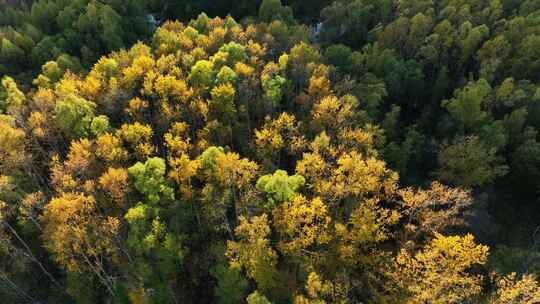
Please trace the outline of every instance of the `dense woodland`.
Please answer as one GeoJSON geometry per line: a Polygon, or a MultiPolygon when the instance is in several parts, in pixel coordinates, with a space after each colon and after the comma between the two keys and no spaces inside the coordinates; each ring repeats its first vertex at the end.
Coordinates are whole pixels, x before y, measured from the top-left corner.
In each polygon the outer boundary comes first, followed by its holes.
{"type": "Polygon", "coordinates": [[[258,304],[389,303],[434,304],[457,303],[540,304],[540,123],[540,0],[263,0],[37,0],[0,0],[0,303],[239,303],[258,304]]]}

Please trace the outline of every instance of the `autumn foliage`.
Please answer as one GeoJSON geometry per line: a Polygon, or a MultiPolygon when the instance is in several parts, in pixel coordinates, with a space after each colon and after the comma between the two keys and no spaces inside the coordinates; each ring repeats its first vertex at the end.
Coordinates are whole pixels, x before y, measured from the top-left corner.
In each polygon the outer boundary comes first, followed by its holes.
{"type": "MultiPolygon", "coordinates": [[[[259,23],[235,21],[231,16],[210,18],[204,13],[189,22],[166,21],[157,29],[150,40],[102,56],[87,72],[59,71],[53,63],[47,63],[30,88],[23,90],[12,77],[3,77],[0,101],[0,257],[0,278],[11,288],[6,297],[15,303],[36,297],[54,303],[318,303],[536,303],[540,296],[540,287],[532,274],[500,274],[490,267],[490,248],[470,233],[467,220],[478,201],[475,190],[491,185],[508,174],[528,176],[527,164],[538,164],[536,135],[525,98],[538,98],[538,89],[532,83],[510,77],[517,66],[533,77],[528,53],[506,62],[493,60],[491,53],[499,51],[510,57],[518,53],[507,40],[519,39],[518,19],[500,28],[500,35],[490,39],[488,28],[477,23],[494,24],[502,13],[497,0],[471,7],[456,0],[439,14],[447,19],[439,20],[431,1],[398,1],[395,20],[384,7],[390,0],[368,6],[366,1],[355,1],[363,27],[351,23],[338,32],[336,22],[348,11],[348,1],[335,1],[322,12],[327,21],[320,38],[327,43],[339,38],[344,44],[332,47],[311,43],[309,30],[295,21],[291,10],[277,1],[263,1],[259,23]],[[441,61],[456,62],[452,69],[428,71],[437,79],[456,75],[479,63],[482,78],[476,81],[459,80],[463,87],[442,94],[418,122],[400,133],[400,112],[420,112],[420,103],[430,99],[422,93],[416,62],[400,59],[416,54],[432,66],[441,61]],[[440,132],[453,136],[430,142],[418,129],[438,110],[445,113],[440,132]],[[11,279],[13,273],[30,276],[39,271],[47,290],[36,293],[21,280],[11,279]],[[418,158],[427,153],[434,169],[426,175],[418,158]],[[384,102],[385,97],[404,100],[400,106],[384,102]],[[370,41],[361,51],[352,52],[350,47],[370,41]],[[510,163],[504,156],[515,155],[510,163]]],[[[124,42],[106,30],[100,41],[108,52],[124,42]]],[[[117,23],[111,12],[107,22],[117,23]]],[[[3,45],[0,54],[12,47],[3,45]]]]}

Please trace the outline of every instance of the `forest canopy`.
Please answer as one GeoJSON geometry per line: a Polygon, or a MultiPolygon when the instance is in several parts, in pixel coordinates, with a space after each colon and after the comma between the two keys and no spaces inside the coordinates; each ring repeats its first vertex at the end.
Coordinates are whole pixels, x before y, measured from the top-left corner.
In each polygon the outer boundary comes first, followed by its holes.
{"type": "Polygon", "coordinates": [[[540,302],[538,228],[540,224],[540,87],[538,73],[540,66],[540,1],[370,0],[301,1],[174,1],[0,0],[0,298],[7,303],[457,303],[531,304],[540,302]]]}

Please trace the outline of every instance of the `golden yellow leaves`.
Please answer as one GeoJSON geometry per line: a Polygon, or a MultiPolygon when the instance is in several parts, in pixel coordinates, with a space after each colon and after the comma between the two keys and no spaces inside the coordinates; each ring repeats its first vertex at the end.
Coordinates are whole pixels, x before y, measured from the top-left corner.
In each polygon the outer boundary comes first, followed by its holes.
{"type": "Polygon", "coordinates": [[[403,201],[403,206],[405,209],[402,213],[409,219],[404,228],[407,232],[412,233],[415,237],[421,236],[430,235],[436,232],[440,232],[449,227],[462,224],[462,220],[461,213],[473,203],[472,198],[469,191],[458,188],[453,188],[445,186],[437,182],[432,182],[430,189],[424,190],[414,190],[410,188],[400,190],[399,193],[403,201]]]}
{"type": "Polygon", "coordinates": [[[330,96],[333,92],[331,88],[331,83],[327,76],[327,68],[325,67],[319,73],[315,73],[311,76],[308,87],[307,92],[308,96],[314,99],[323,99],[330,96]]]}
{"type": "Polygon", "coordinates": [[[308,181],[308,187],[312,188],[315,192],[320,194],[325,193],[325,189],[329,188],[325,180],[330,173],[330,166],[322,156],[318,153],[304,153],[301,161],[297,162],[296,171],[298,174],[304,176],[308,181]]]}
{"type": "Polygon", "coordinates": [[[497,280],[497,288],[496,294],[492,298],[490,303],[495,304],[534,304],[540,302],[540,286],[533,275],[527,274],[523,275],[519,280],[515,272],[510,274],[497,280]]]}
{"type": "Polygon", "coordinates": [[[176,157],[169,159],[169,164],[171,168],[169,173],[169,177],[173,179],[180,187],[180,191],[184,196],[184,198],[189,199],[193,197],[190,180],[197,174],[200,164],[198,160],[191,160],[187,154],[183,154],[179,157],[176,157]]]}
{"type": "MultiPolygon", "coordinates": [[[[181,70],[173,68],[171,71],[173,74],[162,75],[160,71],[151,71],[145,76],[142,93],[149,99],[155,99],[159,101],[161,113],[166,119],[173,120],[175,116],[184,111],[194,94],[193,90],[189,87],[185,80],[181,78],[182,74],[181,70]]],[[[161,57],[158,63],[161,63],[161,57]]]]}
{"type": "Polygon", "coordinates": [[[241,62],[237,62],[235,65],[235,69],[234,70],[236,73],[237,74],[244,77],[248,77],[252,75],[254,72],[255,71],[254,68],[246,64],[241,62]]]}
{"type": "Polygon", "coordinates": [[[213,168],[213,173],[216,180],[222,185],[235,185],[240,188],[245,186],[253,180],[258,169],[258,165],[256,163],[240,157],[238,153],[228,153],[222,153],[217,155],[215,159],[215,164],[213,168]]]}
{"type": "Polygon", "coordinates": [[[12,116],[0,115],[0,174],[10,174],[10,171],[22,164],[25,158],[25,134],[23,130],[15,127],[15,120],[12,116]]]}
{"type": "Polygon", "coordinates": [[[305,288],[308,298],[303,295],[295,295],[293,303],[296,304],[325,304],[328,302],[323,299],[329,296],[334,292],[334,287],[332,283],[328,281],[322,281],[318,274],[314,272],[310,272],[306,284],[305,288]]]}
{"type": "Polygon", "coordinates": [[[153,133],[151,126],[147,125],[143,125],[138,122],[133,123],[135,124],[124,124],[118,132],[118,135],[133,148],[138,158],[142,160],[145,159],[154,153],[155,149],[151,142],[151,140],[153,133]]]}
{"type": "Polygon", "coordinates": [[[271,247],[268,237],[271,232],[267,216],[263,215],[253,217],[249,220],[243,217],[239,217],[240,223],[234,232],[239,241],[228,241],[227,246],[227,255],[230,260],[231,267],[238,269],[245,269],[248,276],[256,282],[259,290],[269,290],[274,284],[277,260],[277,254],[271,247]]]}
{"type": "Polygon", "coordinates": [[[123,146],[121,139],[116,136],[109,133],[105,133],[96,138],[96,156],[105,161],[109,163],[120,163],[128,159],[128,152],[123,146]]]}
{"type": "Polygon", "coordinates": [[[56,85],[55,90],[56,95],[61,99],[61,98],[65,98],[66,96],[73,95],[77,96],[81,82],[78,76],[68,72],[56,85]]]}
{"type": "Polygon", "coordinates": [[[372,158],[364,159],[360,153],[353,151],[343,155],[337,160],[338,166],[333,175],[335,197],[346,196],[351,196],[360,198],[372,196],[381,199],[392,196],[397,189],[398,174],[386,168],[385,162],[372,158]]]}
{"type": "Polygon", "coordinates": [[[129,101],[125,109],[124,110],[125,113],[129,115],[133,120],[140,121],[144,118],[143,117],[145,110],[149,107],[149,103],[148,102],[137,97],[136,97],[130,100],[129,101]]]}
{"type": "Polygon", "coordinates": [[[125,197],[127,193],[128,189],[128,175],[127,170],[121,168],[117,168],[109,167],[107,171],[99,179],[99,185],[112,199],[116,203],[116,207],[121,208],[125,206],[125,197]]]}
{"type": "Polygon", "coordinates": [[[313,246],[327,244],[331,238],[329,229],[331,220],[326,206],[319,197],[310,200],[301,195],[297,195],[289,201],[284,203],[273,211],[276,229],[282,233],[282,239],[278,246],[284,253],[299,254],[301,250],[309,249],[313,246]]]}
{"type": "Polygon", "coordinates": [[[103,85],[100,79],[91,75],[89,75],[85,80],[81,86],[80,91],[82,95],[86,98],[90,100],[98,100],[98,98],[103,89],[103,85]]]}
{"type": "Polygon", "coordinates": [[[403,249],[396,259],[399,270],[396,274],[396,278],[401,287],[405,289],[410,296],[405,303],[431,303],[436,304],[459,303],[469,300],[480,293],[482,289],[481,284],[482,276],[469,272],[473,266],[486,264],[488,253],[488,247],[476,244],[472,235],[469,234],[463,237],[457,236],[446,237],[437,233],[434,239],[419,252],[412,256],[403,249]]]}
{"type": "Polygon", "coordinates": [[[216,26],[216,27],[212,29],[208,35],[208,38],[211,43],[209,43],[209,49],[213,50],[217,50],[221,44],[222,45],[225,41],[225,37],[227,33],[227,29],[221,26],[216,26]]]}
{"type": "Polygon", "coordinates": [[[154,89],[157,94],[161,100],[166,101],[170,99],[175,103],[184,104],[192,96],[193,92],[191,89],[189,89],[185,81],[169,75],[165,76],[161,75],[157,77],[154,85],[154,89]]]}
{"type": "Polygon", "coordinates": [[[47,127],[47,118],[43,113],[39,112],[32,112],[29,117],[28,120],[28,126],[32,131],[32,135],[39,139],[44,139],[46,136],[48,128],[47,127]]]}
{"type": "Polygon", "coordinates": [[[191,140],[189,137],[189,127],[186,123],[182,122],[175,122],[171,127],[168,133],[164,134],[164,140],[168,150],[170,156],[177,156],[189,153],[191,146],[191,140]]]}
{"type": "Polygon", "coordinates": [[[197,175],[200,165],[198,160],[191,160],[189,155],[192,151],[191,139],[189,136],[189,126],[183,122],[176,122],[171,127],[168,133],[164,134],[164,141],[169,153],[168,161],[170,168],[169,177],[173,179],[180,187],[180,192],[188,199],[192,197],[191,178],[197,175]]]}
{"type": "Polygon", "coordinates": [[[355,97],[351,96],[345,96],[338,99],[336,96],[331,95],[323,98],[314,105],[311,113],[313,126],[316,130],[321,131],[325,130],[332,133],[348,126],[353,122],[354,111],[358,103],[355,97]]]}
{"type": "Polygon", "coordinates": [[[90,167],[93,163],[95,159],[93,148],[93,141],[86,139],[82,139],[77,141],[72,141],[68,155],[66,160],[64,163],[65,169],[69,172],[83,174],[82,172],[89,171],[90,167]]]}
{"type": "Polygon", "coordinates": [[[271,129],[265,128],[259,131],[256,131],[255,135],[256,143],[258,147],[262,147],[259,149],[262,150],[266,147],[271,148],[268,150],[279,150],[283,145],[283,140],[282,136],[278,133],[278,134],[273,133],[271,129]]]}
{"type": "Polygon", "coordinates": [[[386,168],[386,164],[384,162],[372,157],[367,158],[354,150],[344,153],[334,160],[335,154],[331,149],[325,153],[314,152],[312,153],[304,153],[304,158],[297,163],[296,172],[301,175],[305,176],[308,181],[308,186],[312,188],[319,195],[329,200],[329,203],[333,203],[345,198],[354,198],[358,200],[370,198],[384,199],[392,196],[397,189],[398,174],[386,168]]]}
{"type": "Polygon", "coordinates": [[[255,143],[259,159],[264,162],[266,166],[272,169],[272,164],[279,165],[279,155],[282,151],[288,154],[299,151],[305,147],[305,141],[299,130],[299,125],[294,116],[287,113],[281,113],[276,119],[267,121],[261,129],[255,131],[255,143]]]}
{"type": "Polygon", "coordinates": [[[101,256],[114,256],[116,252],[116,248],[114,235],[118,232],[119,224],[118,219],[109,217],[101,217],[97,212],[94,198],[91,196],[86,196],[82,194],[67,193],[59,197],[53,199],[46,207],[41,219],[45,224],[44,232],[45,240],[45,245],[50,251],[54,253],[54,259],[64,267],[71,271],[90,269],[92,272],[94,266],[90,260],[98,258],[101,256]]]}
{"type": "Polygon", "coordinates": [[[144,78],[145,75],[154,68],[155,62],[153,58],[147,55],[141,55],[143,56],[136,57],[133,61],[131,65],[123,70],[123,76],[122,80],[123,84],[126,88],[134,88],[139,81],[144,78]]]}
{"type": "Polygon", "coordinates": [[[357,203],[346,225],[339,223],[335,226],[337,235],[340,238],[339,251],[341,258],[352,263],[356,263],[358,258],[365,254],[378,243],[386,240],[390,238],[390,227],[398,222],[400,215],[397,211],[384,208],[379,201],[372,199],[357,203]]]}
{"type": "Polygon", "coordinates": [[[348,149],[354,149],[362,153],[367,156],[371,156],[376,157],[378,153],[374,146],[376,139],[378,129],[372,130],[368,124],[365,129],[357,128],[344,128],[338,131],[337,138],[337,142],[340,143],[339,150],[348,149]]]}
{"type": "Polygon", "coordinates": [[[55,103],[57,98],[53,90],[49,89],[47,89],[39,88],[37,92],[34,95],[32,99],[32,106],[33,106],[40,112],[51,112],[54,108],[55,103]]]}
{"type": "Polygon", "coordinates": [[[93,141],[86,139],[82,139],[77,141],[72,141],[68,155],[65,161],[61,162],[58,155],[53,156],[50,164],[51,176],[51,183],[57,193],[80,191],[86,191],[90,192],[94,190],[93,180],[91,178],[96,171],[96,162],[95,151],[93,141]]]}

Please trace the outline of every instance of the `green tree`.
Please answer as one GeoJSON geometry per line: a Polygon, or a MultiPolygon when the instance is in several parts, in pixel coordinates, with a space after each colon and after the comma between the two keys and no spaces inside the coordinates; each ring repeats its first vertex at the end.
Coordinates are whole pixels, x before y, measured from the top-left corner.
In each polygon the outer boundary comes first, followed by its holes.
{"type": "Polygon", "coordinates": [[[241,302],[244,299],[246,291],[248,287],[248,281],[244,279],[240,271],[236,269],[232,269],[222,264],[217,264],[211,271],[212,274],[216,279],[218,281],[215,287],[214,292],[219,304],[233,304],[241,302]]]}
{"type": "Polygon", "coordinates": [[[144,195],[146,201],[153,205],[157,205],[162,199],[167,200],[174,200],[174,189],[168,185],[168,183],[165,177],[166,165],[165,161],[159,157],[148,158],[145,163],[138,162],[128,169],[128,173],[134,180],[134,186],[140,193],[144,195]]]}
{"type": "Polygon", "coordinates": [[[16,82],[9,76],[5,76],[1,81],[2,86],[5,91],[4,97],[0,96],[0,111],[5,112],[12,114],[18,114],[26,99],[24,94],[18,87],[16,82]]]}
{"type": "Polygon", "coordinates": [[[335,44],[337,45],[332,45],[326,48],[324,55],[326,63],[333,65],[338,68],[339,71],[346,73],[352,70],[352,63],[353,65],[352,56],[352,50],[347,46],[340,44],[335,44]]]}
{"type": "Polygon", "coordinates": [[[295,23],[295,20],[293,16],[293,12],[291,8],[287,6],[282,5],[281,0],[263,0],[261,5],[259,9],[259,20],[263,22],[270,22],[274,20],[279,20],[284,22],[287,24],[291,25],[295,23]]]}
{"type": "Polygon", "coordinates": [[[270,304],[273,303],[269,301],[265,296],[261,294],[257,291],[254,291],[256,292],[250,294],[246,299],[247,303],[250,304],[270,304]]]}
{"type": "Polygon", "coordinates": [[[0,61],[3,62],[8,63],[12,62],[11,63],[15,62],[16,63],[20,62],[25,58],[25,54],[24,50],[19,47],[11,42],[11,41],[5,38],[2,38],[0,46],[0,61]]]}
{"type": "Polygon", "coordinates": [[[57,102],[54,109],[54,117],[57,127],[65,133],[68,136],[72,138],[76,138],[88,136],[90,131],[90,126],[95,114],[96,104],[81,97],[73,95],[68,95],[57,102]]]}
{"type": "Polygon", "coordinates": [[[213,64],[208,61],[202,60],[195,63],[191,69],[190,76],[190,82],[196,87],[204,88],[208,88],[212,84],[213,78],[213,64]]]}
{"type": "Polygon", "coordinates": [[[488,113],[483,110],[486,99],[491,92],[492,88],[486,80],[481,79],[476,82],[470,82],[462,89],[456,90],[454,93],[454,98],[442,102],[442,106],[446,108],[461,130],[468,131],[473,131],[486,122],[489,117],[488,113]]]}
{"type": "Polygon", "coordinates": [[[508,166],[505,165],[503,159],[497,155],[497,150],[485,146],[476,136],[463,138],[451,145],[443,145],[439,153],[438,157],[440,168],[436,171],[440,180],[453,184],[467,187],[478,186],[482,186],[494,182],[497,177],[505,175],[508,171],[508,166]]]}
{"type": "Polygon", "coordinates": [[[278,170],[271,174],[262,176],[257,180],[256,187],[258,190],[266,194],[268,199],[267,206],[270,209],[279,204],[290,200],[305,183],[305,179],[301,175],[296,175],[289,176],[285,170],[278,170]]]}
{"type": "Polygon", "coordinates": [[[110,130],[110,126],[109,121],[107,116],[101,115],[100,116],[94,117],[90,125],[90,129],[92,133],[94,136],[98,136],[110,130]]]}

